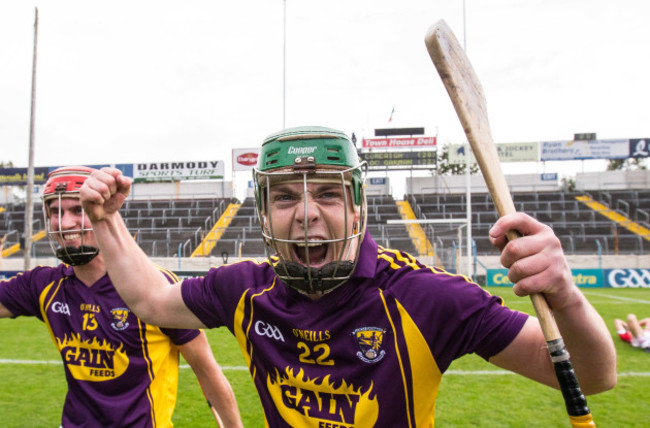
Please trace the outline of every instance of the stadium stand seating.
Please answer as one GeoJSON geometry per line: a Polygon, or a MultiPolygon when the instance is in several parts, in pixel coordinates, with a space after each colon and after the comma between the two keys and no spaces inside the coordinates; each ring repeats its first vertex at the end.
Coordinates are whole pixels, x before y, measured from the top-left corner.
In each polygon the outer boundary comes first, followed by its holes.
{"type": "MultiPolygon", "coordinates": [[[[225,232],[212,251],[211,255],[217,256],[225,253],[239,256],[240,252],[242,257],[261,257],[265,255],[264,244],[259,232],[260,228],[253,198],[246,198],[242,205],[225,232]]],[[[367,222],[369,231],[380,245],[402,250],[415,254],[415,248],[404,225],[398,224],[387,224],[387,220],[402,219],[392,196],[370,196],[368,200],[368,215],[367,222]]]]}
{"type": "Polygon", "coordinates": [[[172,257],[176,256],[189,257],[192,252],[199,244],[205,234],[219,218],[230,202],[230,198],[200,199],[137,200],[126,200],[121,212],[127,226],[138,244],[149,256],[158,257],[172,257]]]}
{"type": "MultiPolygon", "coordinates": [[[[567,254],[641,254],[650,250],[650,190],[622,190],[584,193],[554,192],[514,192],[512,196],[517,210],[525,212],[552,226],[567,254]],[[595,209],[576,199],[577,196],[588,197],[605,208],[595,209]],[[606,209],[624,217],[624,221],[616,220],[603,214],[606,209]],[[627,222],[634,222],[642,231],[630,229],[627,222]]],[[[194,198],[184,199],[127,200],[121,212],[129,229],[137,242],[150,257],[189,257],[219,220],[232,200],[228,198],[194,198]]],[[[467,233],[457,221],[466,219],[466,194],[418,194],[405,196],[417,219],[437,221],[422,225],[427,237],[437,249],[456,249],[460,234],[467,233]]],[[[245,257],[263,257],[265,253],[253,197],[246,198],[227,228],[223,232],[210,254],[214,256],[245,257]]],[[[405,224],[388,224],[388,220],[400,220],[401,216],[395,201],[391,195],[377,196],[368,196],[367,228],[379,245],[408,252],[417,256],[417,250],[405,224]]],[[[488,231],[498,217],[488,193],[471,194],[472,235],[477,255],[497,255],[498,251],[489,244],[488,231]]],[[[23,243],[25,203],[4,204],[0,208],[0,238],[4,239],[4,249],[23,243]]],[[[52,252],[47,238],[33,243],[33,255],[37,257],[51,257],[52,252]]],[[[41,202],[35,200],[33,227],[33,234],[44,229],[41,202]]],[[[21,250],[13,253],[8,257],[23,257],[21,250]]],[[[464,235],[460,241],[464,244],[464,235]]]]}
{"type": "MultiPolygon", "coordinates": [[[[16,251],[10,251],[10,257],[23,257],[25,222],[26,203],[22,202],[20,203],[11,203],[2,205],[2,210],[0,210],[0,240],[2,240],[2,249],[7,250],[16,245],[16,251]]],[[[34,202],[32,226],[32,233],[35,234],[44,229],[44,221],[42,211],[42,204],[39,200],[34,202]]],[[[32,254],[38,257],[44,254],[48,256],[53,253],[46,238],[42,240],[34,243],[32,254]]]]}
{"type": "Polygon", "coordinates": [[[246,198],[243,202],[237,213],[233,218],[230,224],[212,250],[211,255],[218,256],[239,256],[252,258],[265,256],[264,244],[260,232],[260,228],[255,205],[254,198],[246,198]]]}
{"type": "MultiPolygon", "coordinates": [[[[567,254],[638,254],[650,247],[645,237],[631,231],[620,223],[608,218],[575,198],[583,193],[554,192],[517,192],[512,194],[516,209],[527,213],[552,227],[562,243],[564,249],[567,254]]],[[[406,195],[418,217],[422,219],[466,219],[465,194],[452,194],[450,195],[406,195]]],[[[497,214],[492,204],[490,194],[471,194],[472,228],[472,238],[476,245],[477,255],[495,255],[499,253],[489,244],[488,231],[497,218],[497,214]]],[[[627,191],[618,193],[612,192],[602,192],[593,196],[607,207],[631,220],[648,227],[644,207],[650,208],[650,196],[646,205],[642,205],[641,191],[635,191],[632,196],[627,191]]],[[[453,245],[458,242],[452,233],[458,229],[458,224],[446,223],[430,226],[434,231],[433,235],[439,238],[445,246],[453,245]]]]}
{"type": "Polygon", "coordinates": [[[400,220],[402,219],[394,199],[391,195],[384,195],[380,196],[368,196],[367,228],[375,241],[380,245],[389,248],[405,251],[413,255],[417,255],[417,251],[405,225],[403,224],[388,224],[387,220],[400,220]]]}

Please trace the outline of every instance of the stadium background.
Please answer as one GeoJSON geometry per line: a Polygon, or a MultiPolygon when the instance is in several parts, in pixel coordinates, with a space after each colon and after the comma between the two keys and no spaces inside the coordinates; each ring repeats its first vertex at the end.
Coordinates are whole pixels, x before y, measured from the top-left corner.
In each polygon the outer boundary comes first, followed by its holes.
{"type": "MultiPolygon", "coordinates": [[[[51,151],[41,157],[56,162],[69,158],[71,147],[76,154],[75,162],[85,162],[76,147],[93,147],[93,153],[87,153],[94,160],[107,158],[108,149],[115,153],[114,145],[122,141],[133,148],[137,145],[147,149],[146,154],[137,157],[138,161],[145,159],[166,160],[165,153],[177,153],[179,149],[179,142],[194,142],[185,146],[184,160],[191,159],[193,153],[220,153],[231,148],[222,146],[224,141],[231,141],[248,132],[251,116],[258,122],[264,121],[262,128],[275,130],[279,122],[278,93],[280,64],[278,52],[271,49],[259,49],[260,39],[253,44],[244,44],[250,51],[265,50],[274,55],[275,64],[265,59],[265,67],[261,67],[264,75],[269,75],[269,69],[276,69],[272,84],[261,84],[240,68],[235,71],[246,76],[246,86],[238,86],[236,91],[224,93],[212,90],[198,92],[190,90],[191,103],[183,103],[185,96],[171,96],[162,102],[152,96],[181,76],[179,80],[193,80],[194,76],[186,70],[197,70],[188,63],[192,58],[185,46],[177,50],[159,42],[167,35],[173,40],[179,34],[158,28],[169,21],[165,19],[150,19],[153,8],[128,4],[128,13],[121,13],[127,19],[105,26],[98,22],[101,18],[94,16],[79,19],[80,14],[62,12],[89,27],[104,29],[108,27],[118,29],[113,36],[123,33],[130,27],[143,28],[142,23],[147,21],[151,39],[144,37],[150,44],[146,47],[127,36],[122,44],[116,37],[109,37],[112,44],[103,44],[105,33],[100,39],[89,37],[68,21],[50,16],[49,22],[64,28],[69,39],[50,39],[52,49],[47,49],[47,44],[42,45],[42,55],[49,53],[56,59],[40,63],[50,73],[42,73],[38,84],[51,96],[40,98],[40,124],[38,131],[41,153],[46,153],[46,147],[51,151]],[[202,95],[218,104],[219,108],[204,108],[205,115],[186,112],[202,95]],[[133,118],[139,129],[159,130],[160,135],[144,135],[137,131],[126,137],[124,125],[131,122],[125,118],[133,118]],[[182,58],[186,71],[172,76],[164,74],[163,70],[174,72],[167,61],[170,56],[182,58]],[[153,104],[165,105],[170,114],[150,117],[145,114],[153,109],[141,100],[150,97],[153,104]],[[171,131],[162,123],[177,124],[176,117],[192,117],[196,120],[171,131]],[[159,53],[164,62],[155,63],[153,69],[145,69],[145,62],[155,58],[159,46],[163,46],[159,53]],[[85,49],[75,43],[87,38],[98,49],[85,49]],[[112,78],[126,75],[134,86],[126,85],[121,81],[111,85],[112,78]],[[67,83],[56,72],[57,67],[76,81],[72,84],[67,83]],[[122,71],[125,57],[135,66],[128,74],[122,71]],[[138,55],[124,55],[130,45],[138,49],[138,55]],[[261,88],[270,88],[274,91],[271,97],[258,92],[261,88]],[[143,61],[139,61],[142,49],[152,49],[143,61]],[[116,137],[109,134],[108,128],[120,129],[121,134],[116,137]],[[210,128],[206,134],[205,123],[219,124],[218,130],[210,128]],[[92,111],[92,118],[81,118],[82,110],[92,111]],[[174,148],[165,152],[163,142],[171,142],[174,148]],[[234,125],[238,116],[243,117],[247,122],[234,125]],[[70,90],[77,86],[87,98],[70,90]],[[112,99],[119,100],[119,109],[110,103],[112,99]],[[100,109],[104,104],[110,109],[108,114],[100,109]],[[272,98],[272,103],[263,103],[266,98],[272,98]],[[72,101],[64,107],[61,103],[66,100],[72,101]],[[245,110],[250,113],[250,117],[240,113],[245,110]],[[119,57],[111,56],[111,52],[119,53],[119,57]],[[163,80],[154,80],[159,74],[163,80]],[[249,91],[253,85],[258,91],[249,91]],[[244,93],[251,94],[252,101],[244,93]]],[[[605,135],[621,135],[621,130],[636,135],[643,134],[645,108],[639,108],[622,94],[632,94],[633,99],[642,100],[647,98],[645,67],[638,62],[644,55],[629,55],[625,50],[626,46],[641,52],[647,39],[646,25],[640,8],[642,2],[632,2],[626,7],[616,3],[608,12],[591,2],[584,8],[576,2],[564,3],[570,6],[561,10],[550,2],[540,2],[542,11],[532,12],[523,6],[508,2],[506,10],[489,2],[483,6],[479,4],[470,5],[470,50],[484,77],[498,76],[497,84],[492,80],[486,80],[491,109],[495,135],[505,141],[518,141],[527,135],[556,135],[574,130],[577,124],[598,123],[597,129],[605,135]],[[563,70],[560,78],[545,78],[538,73],[552,66],[558,66],[563,70]],[[531,107],[550,100],[554,108],[545,107],[544,113],[535,112],[531,107]],[[508,60],[495,59],[494,46],[503,46],[502,52],[507,52],[508,60]],[[526,35],[543,34],[543,45],[534,45],[526,35]],[[595,50],[580,49],[577,41],[583,37],[595,50]],[[563,90],[565,96],[557,97],[544,82],[563,90]],[[611,30],[617,21],[625,23],[626,31],[611,30]],[[480,22],[488,23],[495,30],[475,29],[480,22]],[[613,74],[620,76],[616,85],[605,84],[613,74]],[[591,85],[585,80],[591,75],[601,82],[591,85]],[[543,16],[540,23],[532,23],[528,17],[543,16]],[[623,83],[633,83],[635,90],[624,90],[623,83]],[[590,110],[588,105],[596,105],[602,116],[590,110]],[[517,82],[525,84],[526,91],[514,86],[517,82]],[[516,41],[515,45],[506,45],[506,38],[516,41]],[[556,56],[555,48],[561,46],[562,55],[556,56]],[[502,38],[494,39],[493,33],[503,33],[502,38]],[[580,118],[581,114],[589,117],[594,123],[580,118]],[[516,75],[503,74],[514,68],[516,75]],[[633,70],[641,76],[640,80],[634,78],[633,70]],[[575,9],[580,15],[572,14],[570,9],[575,9]],[[506,19],[507,23],[499,23],[499,19],[506,19]],[[528,132],[522,132],[519,127],[525,128],[528,132]],[[585,57],[581,52],[590,54],[585,57]]],[[[585,290],[585,293],[610,325],[613,318],[628,312],[647,313],[650,296],[644,293],[648,287],[646,238],[640,235],[629,237],[625,227],[594,212],[582,219],[584,204],[575,200],[574,196],[591,195],[608,207],[623,211],[627,218],[643,221],[647,218],[646,210],[639,203],[644,200],[644,191],[649,188],[646,173],[634,171],[622,171],[605,173],[603,168],[591,173],[589,178],[582,174],[584,162],[559,162],[552,168],[553,160],[533,164],[524,162],[522,170],[530,173],[510,181],[514,193],[529,193],[518,186],[524,182],[529,183],[535,193],[548,195],[551,201],[535,201],[541,216],[550,210],[552,219],[558,218],[557,230],[568,224],[575,227],[564,242],[572,267],[578,268],[577,278],[585,278],[583,269],[597,269],[604,281],[606,269],[623,270],[621,285],[626,285],[625,289],[585,290]],[[585,225],[596,222],[600,215],[604,219],[605,229],[590,229],[596,233],[587,234],[585,225]],[[572,176],[577,192],[569,192],[560,180],[572,176]],[[553,201],[563,201],[562,197],[570,196],[568,205],[552,204],[553,201]],[[539,180],[556,187],[552,190],[540,187],[539,180]],[[573,220],[568,214],[577,214],[573,220]]],[[[379,69],[386,68],[395,79],[378,79],[379,83],[364,85],[382,96],[362,96],[346,93],[336,85],[322,84],[322,90],[331,94],[325,94],[312,87],[305,91],[294,81],[294,98],[290,100],[290,116],[294,121],[311,99],[335,96],[339,103],[343,93],[355,110],[364,112],[367,128],[378,117],[386,119],[393,103],[397,103],[397,122],[410,120],[416,114],[426,115],[429,124],[434,117],[437,123],[449,128],[454,122],[453,112],[446,116],[439,110],[432,111],[404,100],[401,94],[412,91],[431,105],[442,105],[429,100],[441,100],[444,96],[428,89],[425,83],[432,79],[428,76],[424,82],[402,72],[404,68],[424,68],[411,58],[387,64],[386,58],[399,58],[399,53],[412,46],[417,58],[422,56],[421,36],[426,24],[432,22],[432,14],[417,12],[421,17],[393,20],[390,26],[395,32],[385,31],[386,26],[364,27],[364,34],[373,35],[373,41],[364,38],[363,43],[342,43],[335,33],[340,33],[340,26],[331,26],[336,32],[317,32],[322,39],[336,40],[338,50],[345,44],[357,51],[353,54],[330,55],[345,61],[335,63],[325,71],[330,76],[352,76],[356,73],[345,66],[362,62],[368,69],[358,74],[367,79],[379,69]],[[396,34],[416,33],[408,44],[394,40],[396,34]],[[374,104],[371,108],[359,105],[365,100],[374,104]],[[305,95],[304,99],[298,98],[298,93],[305,95]],[[369,48],[371,44],[382,50],[369,48]]],[[[509,380],[513,378],[492,373],[485,374],[486,365],[463,359],[453,366],[454,372],[445,378],[447,390],[441,391],[437,417],[438,426],[461,426],[470,424],[474,426],[561,426],[566,423],[558,393],[539,386],[509,380]]],[[[51,426],[60,414],[62,392],[65,387],[59,367],[49,362],[60,359],[49,344],[44,327],[34,320],[0,321],[0,378],[4,379],[0,391],[0,412],[5,426],[51,426]]],[[[616,390],[588,399],[599,426],[646,426],[645,417],[650,409],[646,398],[650,392],[646,381],[650,371],[647,356],[617,342],[619,354],[619,384],[616,390]]],[[[21,130],[17,138],[3,138],[3,152],[20,145],[20,154],[24,153],[23,143],[27,138],[24,132],[27,128],[28,90],[24,90],[31,65],[31,31],[16,32],[8,25],[2,25],[11,47],[5,70],[18,69],[23,79],[12,78],[3,73],[2,86],[9,106],[2,111],[6,121],[1,128],[8,128],[11,123],[21,130]],[[14,61],[14,55],[19,51],[25,52],[26,61],[14,61]],[[21,88],[19,101],[10,96],[15,88],[21,88]]],[[[179,195],[206,193],[212,196],[219,194],[220,188],[229,203],[228,180],[211,184],[182,182],[161,184],[159,195],[154,195],[154,186],[136,184],[133,200],[150,199],[153,204],[133,209],[140,212],[141,219],[147,226],[138,229],[136,219],[134,236],[142,238],[145,229],[152,229],[151,217],[144,214],[158,209],[153,202],[156,198],[167,202],[166,215],[171,214],[169,201],[180,199],[179,195]]],[[[398,227],[381,222],[393,216],[395,212],[382,212],[404,198],[410,173],[401,171],[371,173],[371,186],[389,186],[392,199],[373,198],[373,225],[386,224],[383,228],[377,227],[376,232],[388,243],[406,246],[413,239],[395,239],[398,227]]],[[[243,376],[241,382],[244,386],[250,383],[247,373],[239,367],[241,357],[236,350],[231,353],[224,352],[229,336],[210,331],[211,339],[217,359],[226,366],[228,378],[237,380],[236,392],[248,426],[261,426],[254,393],[246,388],[239,389],[239,375],[243,376]]],[[[178,258],[176,245],[162,245],[147,251],[169,253],[173,256],[156,258],[175,270],[190,272],[194,269],[201,271],[210,265],[222,264],[224,259],[218,248],[206,257],[189,257],[189,250],[178,258]]],[[[205,407],[196,391],[190,394],[184,391],[181,395],[176,420],[178,426],[201,426],[201,420],[192,419],[193,413],[204,413],[205,407]]],[[[0,193],[2,209],[0,219],[17,224],[25,210],[20,207],[20,194],[16,195],[18,200],[11,199],[17,186],[5,186],[0,193]],[[10,213],[18,212],[15,219],[10,213]]],[[[446,178],[444,194],[457,195],[457,200],[448,199],[443,207],[461,206],[461,212],[452,214],[463,219],[462,202],[466,179],[459,177],[457,182],[446,178]]],[[[445,234],[440,236],[449,254],[444,263],[451,268],[467,269],[466,262],[445,234]]],[[[233,172],[231,177],[235,197],[241,202],[248,193],[249,172],[233,172]]],[[[348,27],[363,24],[358,13],[349,13],[350,3],[345,1],[345,9],[332,5],[347,32],[348,27]]],[[[340,124],[346,119],[359,119],[338,104],[337,116],[310,113],[321,122],[327,118],[327,123],[340,124]]],[[[0,259],[0,269],[22,269],[22,258],[19,250],[6,258],[0,259]]],[[[193,33],[192,47],[200,40],[241,40],[246,34],[230,34],[226,37],[193,33]]],[[[241,52],[235,48],[232,56],[219,52],[212,45],[209,56],[235,65],[241,57],[241,52]]],[[[300,69],[290,64],[289,69],[297,76],[301,75],[313,77],[315,81],[325,82],[329,79],[315,77],[316,67],[300,69]]],[[[3,232],[16,231],[6,239],[5,244],[20,243],[20,227],[10,227],[3,232]]],[[[447,235],[454,236],[462,251],[462,236],[458,237],[459,224],[449,224],[447,235]]],[[[520,305],[524,311],[526,302],[515,299],[504,287],[497,292],[506,293],[508,305],[520,305]]],[[[27,3],[23,28],[29,30],[32,20],[33,6],[27,3]]],[[[237,258],[236,248],[241,239],[233,238],[228,248],[230,261],[237,258]]],[[[277,25],[274,33],[266,31],[273,46],[281,46],[277,25]]],[[[260,13],[268,23],[280,22],[275,3],[276,14],[260,13]]],[[[489,267],[495,255],[479,254],[477,260],[489,267]]],[[[472,215],[480,223],[491,216],[477,208],[472,215]]],[[[472,196],[472,206],[482,193],[473,176],[471,187],[477,191],[472,196]]],[[[373,1],[371,8],[392,16],[396,14],[373,1]]],[[[313,21],[306,19],[292,19],[290,14],[290,22],[315,27],[313,21]]],[[[36,257],[33,263],[57,263],[54,258],[36,257]]],[[[486,270],[479,262],[471,268],[480,273],[486,270]]],[[[436,243],[441,226],[437,226],[431,242],[436,243]]],[[[42,255],[50,252],[46,242],[37,241],[42,243],[42,255]]],[[[358,7],[367,17],[367,6],[360,1],[358,7]]],[[[190,375],[181,381],[182,385],[191,384],[193,380],[190,375]]],[[[247,33],[250,27],[240,25],[241,20],[232,20],[247,33]]],[[[2,17],[16,22],[15,15],[8,13],[2,17]]],[[[156,238],[160,242],[167,242],[167,233],[156,238]]],[[[425,174],[423,179],[430,184],[435,178],[425,174]]],[[[173,215],[177,230],[179,220],[186,217],[173,215]]],[[[130,162],[131,155],[113,160],[130,162]]],[[[300,52],[297,48],[290,44],[289,53],[300,52]]],[[[202,63],[211,72],[206,74],[215,76],[214,69],[202,63]]],[[[239,85],[234,80],[225,78],[229,85],[239,85]]],[[[290,11],[298,8],[296,2],[292,2],[290,11]]],[[[117,152],[131,154],[127,147],[117,152]]],[[[36,210],[34,220],[39,221],[40,213],[36,210]]],[[[479,238],[481,228],[471,235],[479,238]]],[[[188,93],[187,87],[180,88],[184,95],[188,93]]],[[[375,13],[371,22],[383,13],[375,13]]],[[[201,54],[201,48],[189,50],[201,54]]],[[[396,3],[400,9],[405,9],[404,4],[396,3]]],[[[440,2],[429,2],[438,8],[440,2]]],[[[460,28],[456,12],[456,28],[460,28]]],[[[432,64],[425,63],[427,72],[432,64]]],[[[245,234],[255,229],[254,224],[245,234]]],[[[8,245],[3,248],[7,250],[14,245],[8,245]]],[[[201,10],[201,17],[208,15],[201,10]]],[[[317,68],[324,68],[320,61],[317,68]]],[[[431,256],[431,263],[438,262],[431,256]]],[[[299,123],[305,123],[303,115],[299,123]]],[[[206,28],[197,24],[195,28],[206,28]]],[[[313,43],[314,39],[304,38],[313,43]]]]}
{"type": "MultiPolygon", "coordinates": [[[[648,171],[642,169],[576,174],[570,187],[553,172],[511,175],[507,177],[517,207],[551,224],[560,235],[577,283],[608,324],[619,353],[619,382],[615,390],[587,398],[596,423],[601,427],[644,426],[643,416],[648,410],[650,365],[647,354],[617,340],[612,321],[628,312],[647,314],[650,297],[647,220],[650,199],[648,171]]],[[[134,236],[158,264],[164,265],[184,276],[200,275],[212,266],[250,256],[262,257],[251,187],[247,182],[243,199],[238,198],[233,181],[224,180],[223,159],[206,161],[116,165],[135,180],[133,191],[122,211],[134,236]]],[[[418,153],[429,149],[377,150],[361,153],[369,159],[398,159],[401,165],[372,170],[368,182],[368,228],[383,245],[398,247],[419,255],[425,262],[463,273],[468,266],[478,283],[499,286],[487,288],[491,293],[502,295],[509,306],[532,313],[529,300],[513,297],[495,253],[484,243],[488,228],[496,217],[482,179],[477,175],[444,175],[432,177],[430,170],[407,169],[404,187],[409,190],[400,197],[393,196],[393,186],[407,159],[432,159],[418,153]],[[473,235],[472,257],[468,258],[460,227],[466,218],[468,177],[473,235]],[[407,223],[414,218],[435,223],[407,223]]],[[[437,426],[568,426],[560,393],[492,367],[473,355],[454,362],[442,385],[437,410],[437,426]]],[[[35,318],[0,322],[0,377],[5,380],[0,390],[0,410],[6,427],[25,427],[26,415],[30,426],[49,426],[58,419],[65,390],[59,357],[48,342],[46,329],[35,318]]],[[[263,416],[254,387],[234,338],[222,328],[207,331],[214,354],[232,383],[246,427],[263,426],[263,416]]],[[[0,171],[0,176],[14,178],[3,186],[4,199],[0,205],[0,227],[5,257],[0,260],[0,277],[12,276],[23,268],[20,234],[25,221],[25,199],[16,190],[27,173],[21,168],[0,171]]],[[[176,426],[206,426],[212,424],[199,388],[188,367],[183,364],[179,384],[180,392],[174,419],[176,426]]],[[[35,241],[32,264],[56,264],[43,232],[40,210],[36,208],[34,220],[35,241]]],[[[242,157],[244,179],[248,181],[255,151],[244,149],[242,153],[233,151],[233,163],[242,157]]],[[[41,181],[54,166],[42,169],[37,175],[41,181]]],[[[41,183],[33,191],[38,195],[41,183]]]]}

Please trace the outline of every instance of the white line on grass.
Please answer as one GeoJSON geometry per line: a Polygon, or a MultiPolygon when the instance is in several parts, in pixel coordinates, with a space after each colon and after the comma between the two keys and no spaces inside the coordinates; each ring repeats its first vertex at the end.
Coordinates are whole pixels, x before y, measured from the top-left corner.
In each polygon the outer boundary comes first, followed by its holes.
{"type": "MultiPolygon", "coordinates": [[[[620,296],[608,294],[604,294],[595,292],[587,292],[583,291],[584,296],[591,296],[600,297],[612,300],[620,300],[617,302],[605,302],[608,304],[612,304],[616,305],[621,304],[627,304],[631,302],[639,304],[650,304],[650,301],[641,299],[638,299],[620,296]]],[[[504,298],[505,305],[509,307],[513,307],[516,305],[529,305],[530,301],[524,299],[520,300],[516,299],[506,301],[504,298]]]]}
{"type": "Polygon", "coordinates": [[[620,296],[615,295],[605,294],[594,292],[587,292],[583,291],[583,294],[587,295],[591,295],[600,297],[604,297],[616,300],[621,300],[627,302],[631,302],[643,304],[650,304],[650,301],[641,299],[637,299],[620,296]]]}
{"type": "MultiPolygon", "coordinates": [[[[513,372],[502,370],[476,370],[472,371],[458,370],[447,370],[444,375],[461,375],[465,376],[470,375],[480,376],[485,375],[513,375],[513,372]]],[[[26,360],[4,359],[0,359],[0,364],[15,365],[62,365],[61,361],[52,360],[48,361],[42,360],[26,360]]],[[[631,377],[650,377],[650,372],[623,372],[618,374],[618,376],[631,377]]],[[[221,366],[222,371],[246,371],[249,369],[244,366],[221,366]]],[[[184,369],[188,369],[191,367],[186,364],[181,364],[179,368],[184,369]]]]}
{"type": "Polygon", "coordinates": [[[62,362],[60,361],[30,360],[24,360],[4,359],[0,359],[0,364],[4,364],[27,365],[62,365],[62,362]]]}

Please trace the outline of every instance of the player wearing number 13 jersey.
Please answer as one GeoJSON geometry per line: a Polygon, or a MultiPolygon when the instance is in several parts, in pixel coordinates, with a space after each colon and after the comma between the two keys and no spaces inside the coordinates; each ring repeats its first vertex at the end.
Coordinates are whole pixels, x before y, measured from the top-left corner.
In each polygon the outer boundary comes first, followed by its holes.
{"type": "MultiPolygon", "coordinates": [[[[500,298],[492,296],[466,278],[422,265],[408,254],[379,247],[366,230],[367,208],[364,189],[365,163],[359,163],[355,147],[343,132],[321,127],[290,128],[269,136],[263,143],[254,175],[257,209],[268,258],[262,262],[244,261],[211,269],[205,277],[189,279],[170,287],[142,252],[125,238],[127,230],[115,207],[129,194],[131,182],[110,167],[93,174],[82,189],[82,202],[91,219],[102,252],[110,254],[116,288],[137,314],[147,321],[174,327],[228,327],[236,337],[261,399],[267,425],[275,427],[411,427],[433,426],[436,396],[442,375],[454,359],[473,352],[495,364],[557,388],[557,382],[539,323],[532,317],[504,306],[500,298]]],[[[551,229],[522,213],[500,219],[491,230],[493,243],[504,251],[502,260],[521,293],[543,292],[558,316],[584,391],[595,392],[612,387],[615,382],[615,354],[608,329],[574,284],[559,243],[551,229]],[[505,245],[505,231],[515,229],[525,236],[505,245]]]]}
{"type": "MultiPolygon", "coordinates": [[[[39,266],[0,283],[0,317],[34,316],[44,322],[52,340],[63,361],[68,388],[60,423],[64,427],[171,427],[177,391],[179,350],[192,367],[221,418],[233,426],[242,426],[231,388],[215,361],[204,333],[196,329],[186,330],[160,328],[142,321],[131,311],[116,291],[105,269],[102,255],[96,247],[90,223],[84,214],[79,201],[79,189],[92,170],[85,166],[59,168],[50,174],[43,193],[44,217],[53,250],[62,263],[55,267],[39,266]]],[[[160,269],[168,284],[180,280],[172,272],[160,269]]]]}
{"type": "MultiPolygon", "coordinates": [[[[62,263],[56,267],[37,267],[0,284],[0,303],[15,316],[34,316],[44,322],[63,361],[68,387],[62,418],[63,426],[153,426],[170,422],[175,400],[178,375],[178,351],[175,345],[183,345],[200,335],[198,330],[161,329],[141,321],[129,310],[112,285],[106,274],[89,288],[75,276],[73,267],[62,263]]],[[[165,272],[172,280],[176,275],[165,272]]]]}

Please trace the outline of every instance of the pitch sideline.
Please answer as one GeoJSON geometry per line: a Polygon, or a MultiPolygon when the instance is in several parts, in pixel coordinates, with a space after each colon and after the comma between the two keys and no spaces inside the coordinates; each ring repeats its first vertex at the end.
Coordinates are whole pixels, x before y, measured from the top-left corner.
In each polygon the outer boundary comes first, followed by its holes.
{"type": "MultiPolygon", "coordinates": [[[[480,376],[485,375],[489,376],[500,375],[513,375],[513,372],[502,370],[481,370],[475,371],[449,370],[444,375],[459,375],[463,376],[472,375],[480,376]]],[[[0,359],[0,364],[13,365],[62,365],[62,361],[50,360],[26,360],[0,359]]],[[[650,372],[623,372],[618,374],[618,376],[629,377],[650,377],[650,372]]],[[[244,366],[220,366],[223,371],[246,371],[249,369],[244,366]]],[[[181,364],[179,368],[184,369],[188,369],[191,367],[186,364],[181,364]]]]}

